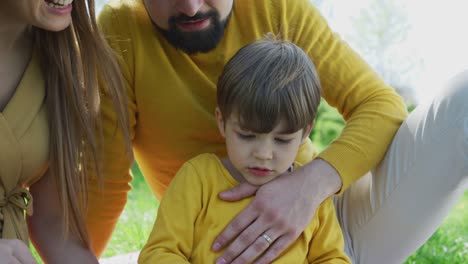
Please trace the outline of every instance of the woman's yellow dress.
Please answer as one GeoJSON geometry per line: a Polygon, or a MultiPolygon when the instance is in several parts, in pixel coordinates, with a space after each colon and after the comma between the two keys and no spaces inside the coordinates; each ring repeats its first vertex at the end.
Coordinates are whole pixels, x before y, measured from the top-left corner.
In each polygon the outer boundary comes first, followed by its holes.
{"type": "Polygon", "coordinates": [[[43,76],[40,63],[37,54],[34,53],[13,96],[0,114],[0,238],[16,238],[28,243],[28,233],[25,216],[25,212],[31,216],[32,212],[32,204],[33,200],[27,188],[41,177],[47,171],[49,156],[49,130],[45,100],[46,96],[43,76]]]}

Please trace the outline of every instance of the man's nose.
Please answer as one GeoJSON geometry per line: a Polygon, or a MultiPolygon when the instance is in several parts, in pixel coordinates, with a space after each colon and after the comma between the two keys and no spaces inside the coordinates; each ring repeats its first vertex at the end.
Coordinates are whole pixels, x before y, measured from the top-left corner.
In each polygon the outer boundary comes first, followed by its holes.
{"type": "Polygon", "coordinates": [[[185,15],[190,17],[195,16],[202,6],[204,2],[204,0],[178,0],[176,5],[177,11],[185,15]]]}

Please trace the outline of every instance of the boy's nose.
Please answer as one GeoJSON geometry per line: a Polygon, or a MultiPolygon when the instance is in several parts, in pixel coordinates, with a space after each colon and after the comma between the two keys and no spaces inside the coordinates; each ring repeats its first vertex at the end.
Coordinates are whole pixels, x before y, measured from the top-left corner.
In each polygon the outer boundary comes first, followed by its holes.
{"type": "Polygon", "coordinates": [[[263,160],[271,160],[273,157],[273,152],[270,146],[268,146],[263,144],[259,146],[255,149],[254,155],[256,159],[263,160]]]}
{"type": "Polygon", "coordinates": [[[179,0],[178,2],[177,0],[177,5],[176,7],[179,12],[190,17],[195,16],[202,6],[204,2],[204,0],[179,0]]]}

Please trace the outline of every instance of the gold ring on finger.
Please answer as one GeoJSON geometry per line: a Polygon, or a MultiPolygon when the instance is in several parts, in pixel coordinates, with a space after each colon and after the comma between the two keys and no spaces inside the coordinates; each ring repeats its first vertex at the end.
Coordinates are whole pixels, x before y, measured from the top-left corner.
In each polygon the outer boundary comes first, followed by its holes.
{"type": "Polygon", "coordinates": [[[273,239],[272,239],[265,233],[264,232],[261,236],[269,243],[267,244],[271,244],[273,241],[273,239]]]}

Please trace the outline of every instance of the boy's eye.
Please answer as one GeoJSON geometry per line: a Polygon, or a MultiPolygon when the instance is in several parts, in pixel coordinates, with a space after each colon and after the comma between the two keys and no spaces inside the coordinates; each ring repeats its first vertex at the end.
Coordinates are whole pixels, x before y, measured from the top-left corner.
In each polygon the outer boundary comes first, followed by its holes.
{"type": "Polygon", "coordinates": [[[238,138],[245,139],[251,139],[255,138],[255,135],[253,134],[242,133],[238,133],[236,134],[240,137],[238,138]]]}
{"type": "Polygon", "coordinates": [[[282,144],[286,144],[291,142],[293,140],[291,139],[275,138],[275,141],[282,144]]]}

